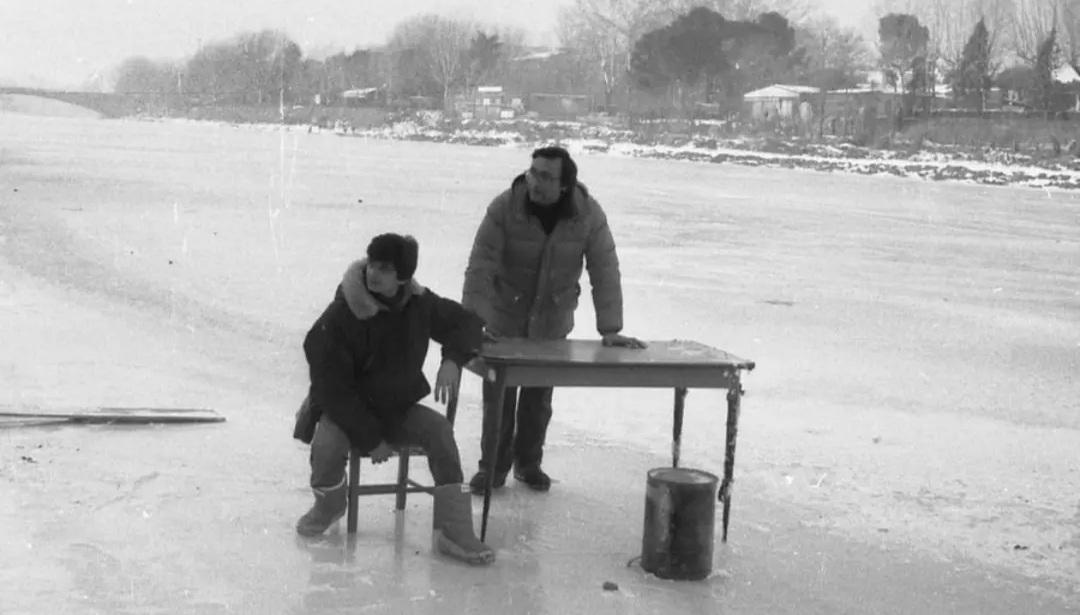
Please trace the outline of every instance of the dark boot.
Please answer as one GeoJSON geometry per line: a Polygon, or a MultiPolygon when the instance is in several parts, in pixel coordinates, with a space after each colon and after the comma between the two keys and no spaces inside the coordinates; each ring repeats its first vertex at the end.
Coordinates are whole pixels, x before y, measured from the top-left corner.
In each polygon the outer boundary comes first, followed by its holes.
{"type": "Polygon", "coordinates": [[[530,488],[537,491],[548,491],[551,486],[551,479],[538,465],[518,466],[515,467],[514,476],[516,480],[523,482],[530,488]]]}
{"type": "Polygon", "coordinates": [[[434,493],[433,534],[433,550],[473,565],[487,565],[495,560],[495,551],[477,539],[474,532],[472,514],[472,500],[468,491],[460,482],[436,487],[434,493]]]}
{"type": "MultiPolygon", "coordinates": [[[[470,490],[473,494],[480,495],[484,494],[488,474],[487,470],[481,469],[471,479],[469,483],[470,490]]],[[[507,476],[506,472],[500,473],[497,472],[494,477],[493,488],[500,488],[505,486],[507,476]]]]}
{"type": "Polygon", "coordinates": [[[345,514],[347,507],[347,495],[348,487],[344,476],[337,486],[326,488],[313,488],[315,499],[313,507],[298,520],[296,527],[297,531],[300,535],[310,537],[320,535],[336,522],[345,514]]]}

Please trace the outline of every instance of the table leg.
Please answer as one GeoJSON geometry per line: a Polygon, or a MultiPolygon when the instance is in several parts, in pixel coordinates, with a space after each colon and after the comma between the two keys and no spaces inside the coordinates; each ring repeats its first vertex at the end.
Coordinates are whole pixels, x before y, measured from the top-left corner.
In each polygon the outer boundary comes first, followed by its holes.
{"type": "MultiPolygon", "coordinates": [[[[486,471],[486,481],[484,494],[480,540],[483,542],[486,538],[486,531],[489,517],[491,496],[493,489],[501,434],[502,418],[506,388],[506,380],[504,368],[492,368],[495,373],[493,390],[496,396],[490,405],[484,403],[484,413],[494,412],[494,420],[491,421],[494,432],[490,440],[493,444],[489,456],[486,471]]],[[[484,426],[489,423],[485,415],[484,426]]]]}
{"type": "Polygon", "coordinates": [[[681,436],[684,414],[684,405],[687,392],[687,388],[674,388],[674,395],[673,435],[672,450],[672,467],[678,468],[681,451],[681,436]]]}
{"type": "Polygon", "coordinates": [[[727,395],[727,424],[724,475],[719,494],[719,498],[723,503],[722,534],[722,541],[726,542],[727,538],[732,492],[734,462],[741,397],[744,393],[737,373],[727,395]]]}

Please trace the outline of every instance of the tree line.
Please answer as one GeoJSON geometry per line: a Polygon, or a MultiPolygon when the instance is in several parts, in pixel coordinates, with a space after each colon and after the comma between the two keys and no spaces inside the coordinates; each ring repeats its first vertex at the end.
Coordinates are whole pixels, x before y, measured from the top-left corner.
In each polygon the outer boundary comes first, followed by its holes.
{"type": "Polygon", "coordinates": [[[928,95],[939,82],[950,86],[957,106],[983,111],[986,105],[988,92],[994,87],[1020,93],[1023,104],[1032,109],[1047,112],[1059,111],[1067,107],[1066,85],[1055,83],[1053,70],[1068,64],[1075,65],[1080,57],[1080,0],[878,0],[877,10],[895,9],[907,12],[891,12],[879,19],[879,63],[892,83],[908,94],[908,106],[920,95],[928,95]]]}
{"type": "MultiPolygon", "coordinates": [[[[445,104],[457,93],[469,92],[477,85],[502,85],[513,91],[591,94],[607,109],[625,107],[637,92],[645,100],[651,94],[641,71],[632,68],[633,47],[644,34],[679,17],[695,3],[688,0],[577,0],[560,14],[558,28],[560,52],[529,63],[524,31],[435,15],[420,15],[398,24],[384,45],[338,53],[321,59],[310,58],[283,32],[270,30],[240,34],[202,46],[191,58],[177,62],[156,62],[143,57],[128,58],[117,69],[114,90],[121,93],[150,92],[175,95],[206,104],[308,104],[316,96],[331,103],[344,90],[375,87],[387,103],[421,98],[445,104]]],[[[826,81],[830,86],[855,83],[858,70],[866,64],[866,52],[858,34],[827,19],[810,19],[804,0],[784,4],[801,19],[793,25],[778,13],[753,13],[756,7],[768,8],[768,0],[740,0],[738,14],[757,15],[748,21],[732,20],[725,31],[734,34],[724,46],[739,45],[742,51],[726,50],[742,64],[722,83],[727,94],[783,76],[798,80],[826,81]],[[754,49],[767,47],[772,56],[757,62],[754,49]],[[776,34],[784,39],[777,51],[765,39],[776,34]]],[[[661,79],[654,69],[651,80],[661,79]]],[[[719,73],[709,73],[719,83],[719,73]]]]}
{"type": "Polygon", "coordinates": [[[127,58],[117,69],[114,91],[121,93],[154,93],[178,96],[199,104],[310,104],[318,95],[323,102],[333,103],[346,89],[375,88],[383,101],[420,97],[441,101],[450,97],[452,93],[507,74],[509,60],[524,51],[524,34],[508,29],[500,30],[437,15],[421,15],[399,24],[387,44],[376,48],[342,52],[320,59],[306,57],[298,44],[285,33],[277,30],[244,33],[202,46],[193,56],[181,62],[160,62],[141,57],[127,58]]]}
{"type": "Polygon", "coordinates": [[[286,33],[272,30],[245,33],[204,45],[186,60],[169,63],[138,57],[126,60],[116,69],[116,92],[157,92],[204,104],[309,104],[316,96],[331,104],[344,90],[374,87],[385,104],[420,98],[447,107],[455,94],[470,92],[477,85],[504,85],[515,91],[592,94],[606,110],[651,107],[686,109],[695,104],[733,104],[744,92],[776,82],[833,89],[857,85],[868,68],[882,68],[896,87],[913,95],[930,91],[939,80],[952,84],[955,95],[982,101],[993,83],[1025,91],[1039,108],[1052,108],[1055,90],[1049,73],[1064,61],[1076,61],[1080,37],[1080,0],[880,0],[876,54],[855,30],[815,15],[805,0],[576,0],[558,15],[560,53],[530,62],[523,31],[430,14],[413,17],[398,24],[384,45],[318,58],[308,57],[286,33]]]}

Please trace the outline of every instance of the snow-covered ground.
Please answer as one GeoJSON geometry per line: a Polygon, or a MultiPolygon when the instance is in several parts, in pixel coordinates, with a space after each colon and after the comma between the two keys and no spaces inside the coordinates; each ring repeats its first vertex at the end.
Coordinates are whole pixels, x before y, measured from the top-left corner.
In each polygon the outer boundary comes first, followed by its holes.
{"type": "Polygon", "coordinates": [[[469,122],[459,125],[427,121],[403,120],[387,125],[348,131],[347,135],[371,138],[493,146],[533,146],[557,141],[573,151],[672,160],[802,169],[870,175],[888,175],[984,185],[1012,185],[1045,188],[1080,189],[1080,161],[1067,152],[1058,157],[1036,157],[999,148],[980,151],[925,143],[921,148],[875,149],[838,141],[821,143],[804,139],[784,138],[766,134],[752,137],[714,137],[700,126],[696,135],[660,135],[650,138],[641,131],[618,130],[601,124],[523,120],[505,120],[493,122],[469,122]]]}
{"type": "MultiPolygon", "coordinates": [[[[307,383],[300,342],[348,264],[378,231],[409,231],[422,242],[418,279],[442,294],[457,298],[471,238],[489,200],[528,164],[528,149],[470,147],[193,123],[44,118],[0,113],[0,405],[132,405],[213,407],[229,418],[225,424],[184,427],[44,427],[0,429],[0,613],[273,612],[749,613],[1078,612],[1080,605],[1080,232],[1078,193],[597,155],[580,155],[581,177],[607,210],[623,263],[627,333],[648,339],[695,339],[757,361],[746,380],[730,540],[716,543],[714,575],[699,584],[660,581],[625,563],[640,552],[645,471],[668,460],[671,391],[560,389],[546,460],[557,485],[545,496],[512,485],[495,499],[489,536],[500,557],[492,569],[472,569],[429,555],[430,499],[413,497],[404,516],[391,513],[393,498],[365,498],[357,538],[297,539],[291,526],[308,505],[305,447],[289,439],[292,415],[307,383]]],[[[688,398],[683,464],[718,473],[723,465],[723,394],[693,390],[688,398]]],[[[468,471],[478,459],[479,381],[466,376],[457,432],[468,471]]],[[[580,309],[576,337],[595,336],[588,302],[580,309]]]]}

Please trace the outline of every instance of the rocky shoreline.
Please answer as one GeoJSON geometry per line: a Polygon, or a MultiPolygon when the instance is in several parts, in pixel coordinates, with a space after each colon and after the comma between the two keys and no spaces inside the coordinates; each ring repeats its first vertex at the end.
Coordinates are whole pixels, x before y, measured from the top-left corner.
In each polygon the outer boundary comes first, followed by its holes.
{"type": "Polygon", "coordinates": [[[1000,149],[973,150],[924,142],[918,149],[902,142],[897,149],[878,149],[841,142],[813,142],[800,138],[780,139],[775,136],[724,138],[708,134],[647,136],[641,133],[573,122],[531,122],[519,121],[425,125],[417,122],[405,121],[383,126],[336,132],[346,136],[500,147],[532,147],[540,144],[558,142],[579,153],[594,153],[711,163],[805,169],[820,171],[919,178],[931,181],[953,181],[996,186],[1022,186],[1043,189],[1080,190],[1080,159],[1066,154],[1055,157],[1042,157],[1000,149]]]}

